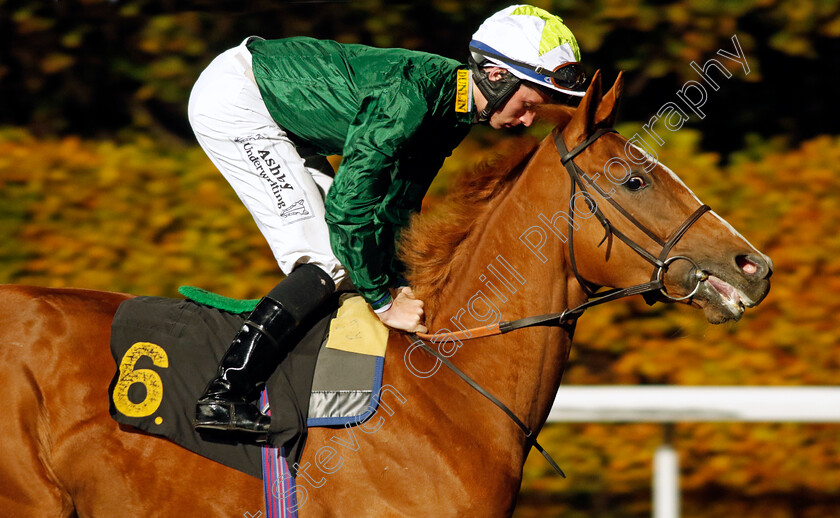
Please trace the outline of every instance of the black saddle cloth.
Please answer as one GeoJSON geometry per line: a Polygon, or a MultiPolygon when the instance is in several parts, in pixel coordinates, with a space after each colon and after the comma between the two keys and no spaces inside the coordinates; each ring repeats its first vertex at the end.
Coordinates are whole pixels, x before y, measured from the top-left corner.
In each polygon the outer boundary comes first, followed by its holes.
{"type": "MultiPolygon", "coordinates": [[[[110,414],[116,421],[168,439],[196,453],[261,479],[261,447],[243,438],[233,438],[228,434],[199,434],[192,427],[195,404],[210,379],[215,376],[218,364],[244,320],[243,315],[234,314],[186,300],[151,297],[137,297],[121,303],[112,324],[111,350],[119,368],[109,387],[110,414]]],[[[294,346],[267,383],[271,412],[271,445],[283,448],[289,467],[299,461],[306,436],[306,424],[314,371],[319,352],[338,304],[337,297],[300,326],[299,331],[286,342],[294,346]]]]}

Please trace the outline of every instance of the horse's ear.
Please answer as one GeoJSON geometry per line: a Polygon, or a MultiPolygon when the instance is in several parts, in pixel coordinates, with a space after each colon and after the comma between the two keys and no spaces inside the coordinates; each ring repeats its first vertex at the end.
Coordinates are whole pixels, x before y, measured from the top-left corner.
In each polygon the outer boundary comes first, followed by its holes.
{"type": "Polygon", "coordinates": [[[571,121],[566,128],[564,134],[570,139],[566,142],[569,146],[573,146],[582,141],[594,130],[596,111],[600,103],[602,95],[602,81],[599,69],[593,76],[589,86],[584,96],[578,106],[571,121]]]}
{"type": "Polygon", "coordinates": [[[616,120],[621,98],[623,91],[623,70],[618,75],[613,86],[604,96],[597,108],[594,119],[595,127],[613,127],[616,120]]]}

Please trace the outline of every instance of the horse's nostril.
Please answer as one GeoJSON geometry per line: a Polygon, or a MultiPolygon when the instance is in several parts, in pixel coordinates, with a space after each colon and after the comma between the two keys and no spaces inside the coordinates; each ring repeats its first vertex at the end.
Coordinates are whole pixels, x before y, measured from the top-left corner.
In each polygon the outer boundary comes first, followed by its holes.
{"type": "Polygon", "coordinates": [[[746,274],[751,275],[755,274],[758,268],[752,261],[743,256],[736,257],[736,262],[740,269],[746,274]]]}
{"type": "Polygon", "coordinates": [[[736,256],[735,261],[739,269],[747,276],[754,276],[758,274],[764,275],[768,270],[766,263],[759,258],[752,255],[743,254],[736,256]]]}

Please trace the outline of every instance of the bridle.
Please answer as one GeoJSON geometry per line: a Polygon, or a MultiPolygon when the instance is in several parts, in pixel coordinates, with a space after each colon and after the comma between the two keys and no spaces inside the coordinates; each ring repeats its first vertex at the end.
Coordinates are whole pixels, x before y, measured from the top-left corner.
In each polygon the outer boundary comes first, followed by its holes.
{"type": "Polygon", "coordinates": [[[529,317],[512,321],[503,321],[493,330],[488,330],[484,327],[460,331],[435,334],[416,334],[419,338],[436,342],[446,338],[469,339],[503,334],[518,329],[535,326],[562,326],[577,318],[588,308],[624,297],[641,294],[650,305],[660,297],[672,301],[687,300],[694,296],[708,276],[693,259],[682,255],[668,257],[672,249],[686,233],[710,207],[705,204],[698,207],[668,238],[663,240],[637,219],[592,181],[587,183],[603,198],[607,200],[618,212],[654,241],[662,247],[658,255],[653,255],[613,225],[596,204],[583,179],[589,177],[575,164],[574,159],[597,139],[608,133],[617,132],[612,128],[600,128],[569,152],[559,130],[554,130],[553,140],[571,180],[570,200],[574,200],[579,188],[594,209],[593,214],[606,231],[599,245],[615,236],[623,242],[654,267],[649,282],[622,289],[617,288],[598,292],[599,286],[584,279],[578,270],[574,252],[575,210],[571,206],[568,215],[569,236],[567,240],[571,266],[574,274],[589,300],[577,307],[561,312],[529,317]],[[686,295],[678,297],[667,293],[664,277],[670,265],[677,260],[688,261],[694,269],[696,283],[693,289],[686,295]]]}
{"type": "MultiPolygon", "coordinates": [[[[697,293],[702,282],[708,278],[708,274],[700,269],[694,260],[686,256],[679,255],[668,258],[671,250],[689,229],[710,207],[705,204],[698,207],[667,239],[663,240],[646,226],[635,218],[614,199],[593,182],[589,182],[592,187],[602,198],[606,200],[624,217],[655,242],[662,247],[657,257],[653,255],[618,229],[605,217],[587,189],[581,176],[586,176],[575,163],[574,158],[601,136],[616,131],[612,128],[600,128],[572,150],[568,152],[560,131],[555,130],[553,137],[557,149],[572,181],[570,201],[574,199],[578,187],[594,208],[593,213],[605,230],[605,235],[599,246],[614,235],[654,267],[650,282],[623,289],[617,289],[596,293],[598,288],[581,276],[577,268],[574,252],[573,237],[575,227],[574,220],[575,210],[571,206],[569,212],[569,229],[568,248],[573,273],[588,297],[594,297],[600,302],[605,296],[612,300],[630,295],[644,294],[649,303],[653,303],[653,296],[660,295],[671,301],[679,301],[689,299],[697,293]],[[664,282],[664,276],[670,264],[677,260],[685,260],[691,264],[695,272],[696,285],[689,294],[676,298],[667,292],[664,282]]],[[[586,307],[580,306],[568,312],[578,316],[586,307]]]]}
{"type": "Polygon", "coordinates": [[[641,294],[650,305],[661,297],[671,301],[679,301],[689,299],[695,295],[709,274],[701,269],[693,259],[682,255],[669,256],[672,249],[686,233],[710,207],[704,204],[699,207],[675,230],[664,240],[633,216],[593,181],[584,182],[584,178],[590,179],[574,162],[574,158],[599,138],[607,133],[616,132],[614,128],[599,128],[569,152],[559,129],[553,132],[554,143],[571,180],[569,221],[568,249],[572,271],[589,300],[572,309],[567,309],[560,313],[554,313],[501,322],[494,330],[484,327],[454,332],[432,334],[418,333],[410,335],[418,346],[441,362],[472,387],[506,413],[523,432],[530,447],[535,447],[561,476],[566,477],[553,459],[537,442],[534,433],[504,404],[459,369],[438,351],[427,345],[426,340],[437,342],[454,339],[462,340],[503,334],[518,329],[536,326],[564,326],[576,319],[588,308],[624,297],[641,294]],[[654,267],[650,281],[627,288],[599,291],[599,286],[583,278],[577,267],[574,251],[575,210],[573,205],[578,189],[586,198],[592,213],[604,228],[605,234],[598,246],[609,240],[608,248],[614,235],[654,267]],[[615,227],[603,213],[588,190],[586,183],[613,206],[618,212],[662,248],[657,256],[653,254],[615,227]],[[664,277],[671,264],[680,259],[689,262],[694,270],[695,286],[687,295],[676,297],[666,291],[664,277]]]}

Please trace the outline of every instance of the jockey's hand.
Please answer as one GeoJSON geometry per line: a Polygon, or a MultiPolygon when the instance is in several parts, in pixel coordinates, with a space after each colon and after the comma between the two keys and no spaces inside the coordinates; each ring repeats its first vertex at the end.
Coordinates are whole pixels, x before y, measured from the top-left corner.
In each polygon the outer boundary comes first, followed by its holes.
{"type": "Polygon", "coordinates": [[[382,323],[391,328],[409,332],[417,332],[426,333],[427,329],[423,324],[423,302],[415,297],[413,292],[410,287],[402,287],[397,290],[391,306],[388,310],[377,314],[382,323]]]}

